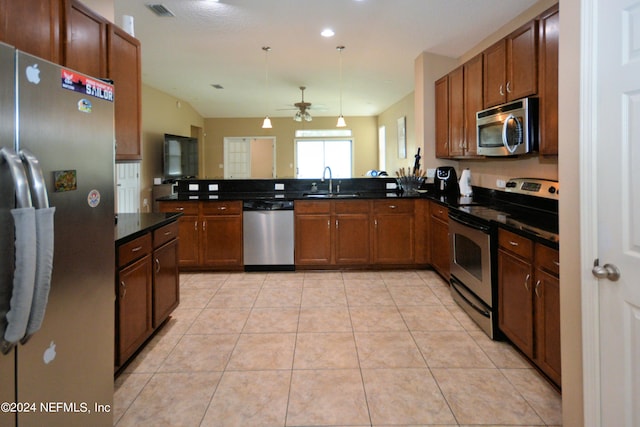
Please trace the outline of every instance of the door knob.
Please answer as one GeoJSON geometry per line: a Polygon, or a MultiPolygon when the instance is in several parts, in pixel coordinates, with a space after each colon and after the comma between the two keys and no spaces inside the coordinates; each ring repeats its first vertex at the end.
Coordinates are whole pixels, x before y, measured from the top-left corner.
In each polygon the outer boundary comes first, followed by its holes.
{"type": "Polygon", "coordinates": [[[599,259],[595,259],[593,268],[591,273],[596,277],[602,279],[608,279],[611,281],[617,281],[620,277],[620,271],[615,265],[611,264],[606,264],[603,266],[599,266],[599,259]]]}

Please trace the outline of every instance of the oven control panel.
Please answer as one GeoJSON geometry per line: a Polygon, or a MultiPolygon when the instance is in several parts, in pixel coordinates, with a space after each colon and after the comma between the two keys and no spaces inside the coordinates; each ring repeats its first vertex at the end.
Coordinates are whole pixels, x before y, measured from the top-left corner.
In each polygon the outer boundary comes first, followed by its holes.
{"type": "Polygon", "coordinates": [[[557,181],[533,178],[511,178],[506,184],[505,191],[514,193],[525,194],[538,197],[551,198],[549,199],[559,200],[559,184],[557,181]]]}

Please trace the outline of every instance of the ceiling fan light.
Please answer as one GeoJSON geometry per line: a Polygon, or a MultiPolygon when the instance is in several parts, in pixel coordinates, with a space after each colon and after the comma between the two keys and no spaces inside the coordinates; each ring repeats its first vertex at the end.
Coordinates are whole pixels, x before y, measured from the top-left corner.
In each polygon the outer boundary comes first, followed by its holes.
{"type": "Polygon", "coordinates": [[[310,113],[305,111],[304,116],[304,120],[308,122],[312,121],[312,116],[309,114],[310,113]]]}
{"type": "Polygon", "coordinates": [[[297,122],[301,122],[302,120],[302,115],[300,111],[297,111],[293,118],[293,120],[297,122]]]}
{"type": "Polygon", "coordinates": [[[346,122],[342,114],[338,118],[336,127],[346,127],[346,122]]]}
{"type": "Polygon", "coordinates": [[[272,124],[270,119],[269,116],[266,116],[263,122],[262,127],[264,129],[270,129],[272,128],[272,124]]]}

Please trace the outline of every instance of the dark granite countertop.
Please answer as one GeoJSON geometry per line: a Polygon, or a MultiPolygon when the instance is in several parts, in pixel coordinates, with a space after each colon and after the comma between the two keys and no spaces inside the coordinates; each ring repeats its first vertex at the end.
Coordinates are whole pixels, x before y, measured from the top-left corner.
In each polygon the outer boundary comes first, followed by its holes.
{"type": "Polygon", "coordinates": [[[148,232],[175,221],[183,213],[119,213],[117,216],[117,222],[115,225],[115,238],[116,246],[134,239],[148,232]]]}

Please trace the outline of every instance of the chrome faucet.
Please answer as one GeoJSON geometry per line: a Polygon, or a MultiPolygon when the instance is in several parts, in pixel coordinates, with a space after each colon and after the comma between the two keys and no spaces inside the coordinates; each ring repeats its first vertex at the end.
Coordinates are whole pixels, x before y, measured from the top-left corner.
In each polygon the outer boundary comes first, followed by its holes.
{"type": "Polygon", "coordinates": [[[324,182],[325,180],[325,176],[328,169],[329,172],[329,176],[328,193],[331,194],[332,194],[332,172],[330,167],[328,166],[326,166],[323,171],[323,176],[322,174],[321,182],[324,182]]]}

